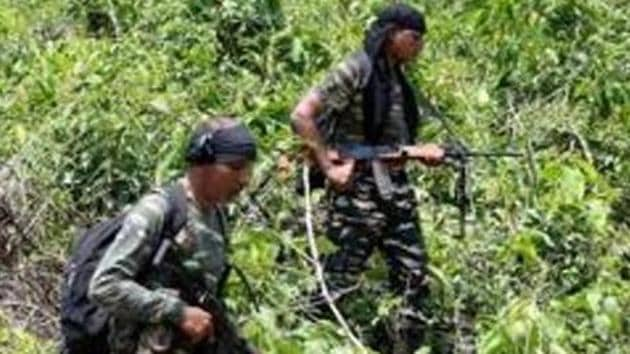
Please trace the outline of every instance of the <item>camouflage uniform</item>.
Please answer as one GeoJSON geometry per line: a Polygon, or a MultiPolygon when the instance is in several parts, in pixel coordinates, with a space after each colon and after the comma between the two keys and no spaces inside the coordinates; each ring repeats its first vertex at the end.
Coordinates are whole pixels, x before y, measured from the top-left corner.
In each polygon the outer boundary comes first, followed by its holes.
{"type": "MultiPolygon", "coordinates": [[[[331,144],[364,143],[365,139],[363,128],[363,103],[362,90],[366,85],[372,70],[370,61],[365,51],[359,51],[350,56],[331,72],[327,76],[322,83],[315,88],[323,100],[325,115],[328,121],[324,122],[323,126],[326,142],[331,144]]],[[[391,104],[389,119],[383,128],[379,143],[404,144],[408,143],[410,134],[408,130],[404,115],[402,87],[397,80],[391,80],[391,94],[390,98],[391,104]]]]}
{"type": "MultiPolygon", "coordinates": [[[[121,230],[99,264],[90,285],[89,295],[112,315],[109,330],[109,342],[113,354],[147,354],[160,352],[177,353],[201,353],[206,352],[188,345],[176,328],[186,302],[181,299],[181,291],[174,285],[174,280],[159,269],[140,274],[142,265],[152,261],[152,239],[162,229],[169,202],[165,190],[159,190],[145,196],[129,211],[121,230]],[[166,344],[167,351],[156,350],[159,343],[166,344]]],[[[216,294],[218,282],[226,268],[226,252],[227,242],[224,213],[217,208],[204,213],[193,200],[192,195],[187,194],[187,223],[174,238],[174,243],[162,264],[188,275],[193,279],[203,279],[204,286],[216,294]]]]}
{"type": "MultiPolygon", "coordinates": [[[[358,164],[352,187],[344,192],[328,191],[329,203],[327,233],[329,238],[338,248],[334,253],[326,256],[324,265],[328,282],[332,290],[340,292],[356,283],[360,274],[365,270],[366,262],[375,248],[383,252],[390,269],[390,284],[396,292],[404,296],[405,304],[401,312],[403,321],[408,321],[405,331],[415,327],[416,332],[421,328],[418,318],[422,300],[427,297],[426,274],[427,257],[418,221],[416,198],[403,168],[388,170],[394,189],[393,198],[385,201],[379,194],[369,164],[358,164]]],[[[362,91],[369,77],[371,63],[363,50],[349,57],[333,70],[315,90],[322,99],[325,113],[323,122],[319,122],[327,144],[331,146],[350,143],[365,143],[363,119],[362,91]]],[[[391,108],[378,144],[408,144],[411,136],[404,115],[402,89],[397,79],[390,82],[391,92],[391,108]]],[[[408,336],[420,337],[417,333],[408,336]]],[[[427,114],[420,109],[420,115],[427,114]]]]}

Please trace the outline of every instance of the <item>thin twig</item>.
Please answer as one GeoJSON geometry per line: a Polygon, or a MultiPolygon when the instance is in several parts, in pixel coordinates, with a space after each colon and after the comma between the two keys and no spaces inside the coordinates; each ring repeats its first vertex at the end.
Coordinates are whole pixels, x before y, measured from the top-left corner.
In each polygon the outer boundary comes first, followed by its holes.
{"type": "Polygon", "coordinates": [[[571,124],[569,129],[570,129],[567,133],[571,135],[576,139],[579,144],[582,151],[585,157],[589,163],[593,163],[593,158],[587,141],[581,133],[572,125],[571,124]]]}
{"type": "MultiPolygon", "coordinates": [[[[352,293],[360,288],[361,284],[360,281],[352,286],[348,287],[345,288],[335,292],[335,294],[332,298],[333,301],[336,301],[343,297],[344,297],[349,294],[352,293]]],[[[306,306],[311,306],[309,307],[318,306],[326,302],[326,299],[319,299],[315,301],[313,301],[307,300],[306,306]]],[[[296,310],[305,306],[298,304],[294,306],[296,306],[296,310]]]]}
{"type": "Polygon", "coordinates": [[[305,164],[303,168],[303,174],[305,211],[305,216],[307,236],[315,270],[316,276],[321,285],[322,293],[335,317],[355,346],[364,352],[368,352],[359,339],[355,336],[347,323],[337,308],[325,282],[323,268],[319,261],[319,254],[313,233],[312,218],[310,195],[309,172],[309,167],[305,164]]]}
{"type": "Polygon", "coordinates": [[[46,211],[50,204],[52,204],[52,199],[48,199],[35,213],[34,215],[30,216],[29,215],[30,222],[25,228],[24,226],[22,233],[27,236],[38,223],[41,220],[43,212],[46,211]]]}
{"type": "Polygon", "coordinates": [[[116,9],[112,1],[108,0],[108,6],[109,8],[108,15],[110,18],[114,31],[114,37],[118,39],[121,35],[121,31],[120,27],[119,22],[116,15],[116,9]]]}
{"type": "Polygon", "coordinates": [[[537,174],[535,158],[534,153],[534,149],[532,144],[531,139],[528,139],[527,148],[527,161],[528,169],[531,181],[530,181],[533,187],[533,191],[535,192],[538,185],[538,174],[537,174]]]}

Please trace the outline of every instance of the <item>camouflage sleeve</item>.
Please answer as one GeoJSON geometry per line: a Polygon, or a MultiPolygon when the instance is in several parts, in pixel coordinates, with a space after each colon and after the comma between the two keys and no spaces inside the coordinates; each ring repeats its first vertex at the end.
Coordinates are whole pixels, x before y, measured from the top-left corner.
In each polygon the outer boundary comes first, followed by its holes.
{"type": "Polygon", "coordinates": [[[167,201],[164,196],[156,193],[146,196],[133,208],[129,212],[117,237],[105,253],[96,270],[90,284],[89,293],[90,298],[116,317],[134,319],[132,320],[154,323],[169,322],[178,324],[185,304],[179,298],[168,292],[157,290],[150,290],[135,281],[142,267],[150,261],[153,253],[152,244],[152,237],[162,228],[167,206],[167,201]]]}
{"type": "Polygon", "coordinates": [[[321,83],[315,87],[314,91],[320,95],[325,110],[343,111],[352,100],[354,96],[365,84],[369,70],[366,66],[367,61],[360,58],[363,53],[355,53],[347,58],[331,71],[327,75],[321,83]]]}

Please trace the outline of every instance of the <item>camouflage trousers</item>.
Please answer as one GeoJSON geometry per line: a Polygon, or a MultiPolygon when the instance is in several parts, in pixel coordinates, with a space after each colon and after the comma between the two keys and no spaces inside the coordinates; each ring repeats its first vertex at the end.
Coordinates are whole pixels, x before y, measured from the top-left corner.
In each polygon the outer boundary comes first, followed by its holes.
{"type": "Polygon", "coordinates": [[[424,325],[422,310],[424,301],[429,295],[426,276],[427,256],[418,220],[417,203],[412,187],[408,183],[407,176],[404,171],[390,173],[394,188],[393,197],[387,201],[381,199],[371,173],[363,173],[355,179],[353,187],[345,192],[330,191],[327,224],[327,237],[338,247],[335,252],[324,257],[324,266],[327,284],[334,296],[342,293],[356,284],[361,273],[366,270],[366,265],[375,248],[382,252],[389,268],[389,277],[390,287],[398,294],[403,296],[404,302],[401,310],[396,315],[396,335],[407,349],[393,350],[397,353],[411,353],[421,345],[424,325]]]}

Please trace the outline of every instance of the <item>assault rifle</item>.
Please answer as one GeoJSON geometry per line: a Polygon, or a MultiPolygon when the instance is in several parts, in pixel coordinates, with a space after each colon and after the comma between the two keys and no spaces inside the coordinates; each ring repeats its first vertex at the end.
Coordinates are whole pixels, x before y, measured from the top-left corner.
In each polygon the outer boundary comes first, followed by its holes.
{"type": "MultiPolygon", "coordinates": [[[[341,157],[351,158],[355,160],[363,161],[370,160],[383,160],[414,159],[421,160],[423,157],[420,152],[420,147],[417,145],[369,145],[355,143],[351,144],[343,144],[335,147],[341,157]]],[[[521,153],[508,151],[488,152],[472,151],[459,144],[449,144],[441,146],[445,151],[445,156],[449,159],[459,160],[468,158],[479,157],[493,158],[498,157],[520,157],[525,156],[521,153]]]]}
{"type": "Polygon", "coordinates": [[[214,328],[214,335],[207,340],[207,345],[213,349],[208,352],[219,354],[256,354],[256,352],[239,334],[237,329],[232,322],[227,316],[227,310],[222,301],[208,291],[204,291],[197,295],[197,305],[208,312],[212,315],[212,321],[214,328]]]}
{"type": "Polygon", "coordinates": [[[223,302],[219,299],[226,283],[233,266],[228,264],[218,282],[216,294],[205,286],[204,280],[169,264],[163,262],[172,243],[168,240],[163,240],[157,253],[151,262],[165,279],[171,279],[171,285],[176,289],[182,290],[180,296],[188,304],[200,307],[212,315],[212,324],[214,331],[213,335],[203,342],[204,349],[208,349],[207,352],[218,354],[257,354],[257,352],[245,339],[241,337],[237,328],[228,316],[228,311],[223,302]]]}
{"type": "MultiPolygon", "coordinates": [[[[349,158],[360,161],[371,161],[375,182],[382,197],[385,201],[392,198],[393,187],[382,161],[391,161],[408,159],[415,160],[422,160],[423,156],[419,146],[413,145],[379,145],[348,144],[335,146],[340,158],[349,158]]],[[[489,158],[522,157],[523,153],[508,151],[489,152],[471,151],[461,144],[450,144],[441,146],[445,151],[446,162],[453,166],[457,172],[457,178],[455,184],[454,199],[459,209],[460,227],[460,237],[466,237],[466,217],[471,207],[470,184],[470,159],[475,158],[489,158]]]]}

